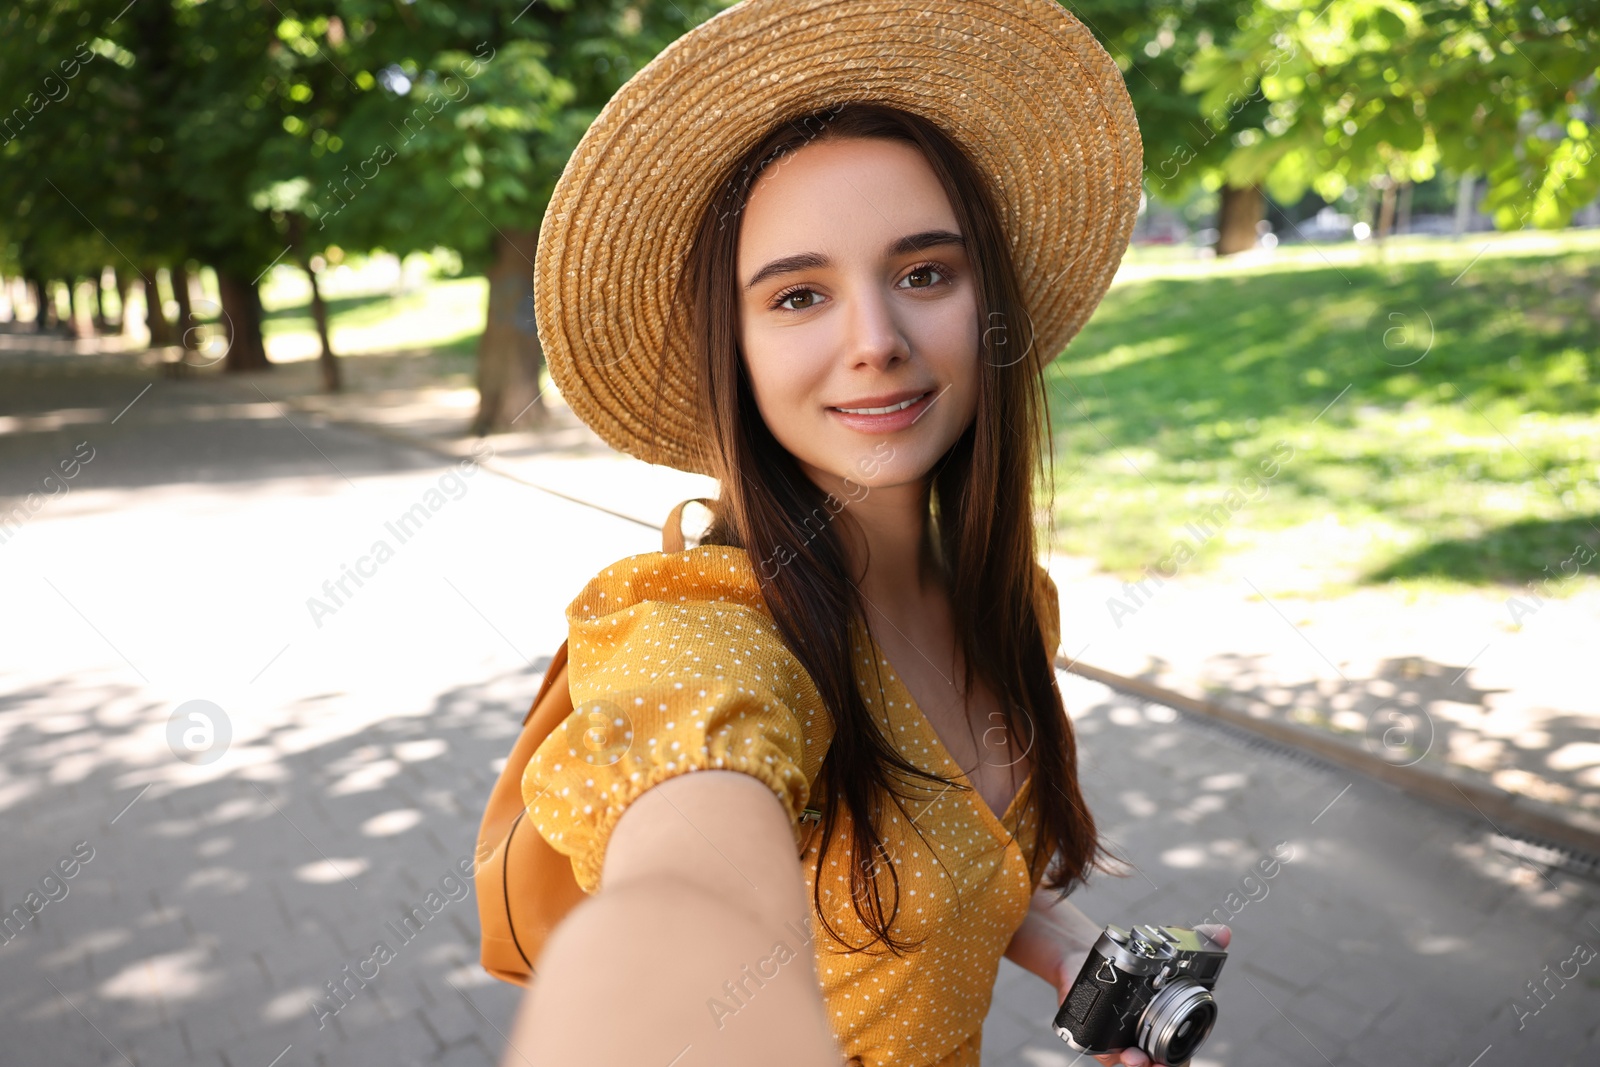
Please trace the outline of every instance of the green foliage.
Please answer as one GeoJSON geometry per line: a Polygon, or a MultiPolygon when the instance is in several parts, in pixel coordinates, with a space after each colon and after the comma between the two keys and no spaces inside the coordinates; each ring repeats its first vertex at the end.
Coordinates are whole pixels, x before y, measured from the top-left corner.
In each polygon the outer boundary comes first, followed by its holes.
{"type": "Polygon", "coordinates": [[[1205,101],[1184,85],[1185,76],[1198,54],[1232,34],[1238,22],[1250,12],[1254,0],[1083,0],[1063,4],[1093,32],[1121,68],[1140,126],[1148,192],[1164,200],[1177,203],[1207,174],[1217,171],[1233,146],[1233,131],[1259,125],[1266,105],[1259,93],[1249,91],[1205,101]]]}
{"type": "Polygon", "coordinates": [[[1375,177],[1422,182],[1442,166],[1454,173],[1487,174],[1490,207],[1500,228],[1565,226],[1574,210],[1600,194],[1600,170],[1589,125],[1600,105],[1596,74],[1600,58],[1600,27],[1573,2],[1410,0],[1273,0],[1253,5],[1235,35],[1197,52],[1183,83],[1208,106],[1228,95],[1257,91],[1269,102],[1260,130],[1240,130],[1221,170],[1232,185],[1260,182],[1277,198],[1294,201],[1309,187],[1328,200],[1375,177]]]}
{"type": "Polygon", "coordinates": [[[566,158],[606,99],[659,49],[725,4],[671,0],[421,0],[404,4],[383,0],[145,0],[124,9],[126,0],[20,0],[0,16],[0,105],[21,108],[0,145],[0,200],[16,207],[0,231],[11,265],[58,275],[90,271],[113,259],[144,266],[196,258],[252,278],[293,244],[305,256],[337,246],[354,250],[453,247],[473,270],[483,267],[496,228],[535,229],[566,158]],[[61,79],[63,62],[75,62],[74,78],[61,79]]]}

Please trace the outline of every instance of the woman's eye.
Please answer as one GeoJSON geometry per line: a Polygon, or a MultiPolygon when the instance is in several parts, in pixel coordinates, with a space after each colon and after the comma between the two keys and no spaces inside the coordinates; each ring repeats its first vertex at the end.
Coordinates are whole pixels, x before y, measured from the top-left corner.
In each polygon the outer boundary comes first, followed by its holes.
{"type": "Polygon", "coordinates": [[[813,305],[817,294],[810,289],[797,289],[779,297],[775,306],[791,310],[803,310],[813,305]],[[791,301],[802,301],[798,306],[791,306],[791,301]]]}
{"type": "MultiPolygon", "coordinates": [[[[796,311],[807,310],[817,305],[819,294],[808,288],[800,287],[780,294],[775,298],[771,306],[775,309],[796,311]]],[[[948,272],[940,267],[929,265],[913,269],[902,280],[906,288],[929,288],[950,281],[948,272]]]]}

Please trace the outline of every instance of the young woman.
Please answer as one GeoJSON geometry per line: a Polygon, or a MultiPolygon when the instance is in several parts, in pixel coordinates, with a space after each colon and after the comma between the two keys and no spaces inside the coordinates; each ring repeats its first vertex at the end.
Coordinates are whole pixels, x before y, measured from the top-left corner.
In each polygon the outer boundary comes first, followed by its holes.
{"type": "MultiPolygon", "coordinates": [[[[1138,206],[1139,140],[1115,66],[1068,13],[1044,0],[1008,3],[746,0],[680,40],[625,86],[585,136],[552,199],[538,253],[538,324],[554,377],[571,407],[612,443],[642,458],[716,475],[722,489],[698,548],[622,559],[593,578],[568,608],[575,731],[557,730],[532,759],[523,783],[529,819],[570,860],[587,897],[547,941],[505,1063],[975,1065],[1001,954],[1066,993],[1100,929],[1064,898],[1101,858],[1052,664],[1059,638],[1056,590],[1038,563],[1034,505],[1045,422],[1042,371],[1103,295],[1138,206]]],[[[1100,1063],[1148,1064],[1141,1050],[1100,1055],[1100,1063]]]]}

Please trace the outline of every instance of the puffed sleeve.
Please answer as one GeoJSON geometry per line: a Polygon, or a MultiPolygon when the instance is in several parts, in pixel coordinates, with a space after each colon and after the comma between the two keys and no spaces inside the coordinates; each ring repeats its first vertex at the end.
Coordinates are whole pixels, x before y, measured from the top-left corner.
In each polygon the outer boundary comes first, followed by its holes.
{"type": "Polygon", "coordinates": [[[1061,638],[1059,597],[1057,588],[1045,567],[1036,563],[1035,603],[1040,627],[1043,634],[1048,657],[1053,661],[1058,654],[1061,638]]]}
{"type": "Polygon", "coordinates": [[[804,837],[799,823],[831,737],[831,722],[811,681],[783,641],[763,602],[746,554],[734,548],[707,546],[677,553],[651,553],[622,560],[591,580],[569,607],[568,680],[575,710],[539,745],[525,772],[521,786],[529,818],[553,848],[569,856],[578,885],[588,894],[598,890],[607,841],[622,812],[645,790],[680,773],[723,768],[751,774],[772,789],[788,814],[797,849],[804,837]]]}

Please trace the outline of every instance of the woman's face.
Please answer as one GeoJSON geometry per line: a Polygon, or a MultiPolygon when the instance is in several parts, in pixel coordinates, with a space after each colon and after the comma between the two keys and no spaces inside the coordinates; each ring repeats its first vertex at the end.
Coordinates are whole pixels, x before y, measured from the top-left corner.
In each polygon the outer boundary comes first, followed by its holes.
{"type": "Polygon", "coordinates": [[[746,204],[737,250],[741,349],[760,413],[777,440],[824,490],[838,490],[840,479],[875,488],[919,482],[972,422],[977,404],[979,335],[975,283],[953,210],[935,174],[917,149],[901,142],[858,138],[813,142],[767,168],[754,185],[746,204]]]}

